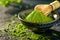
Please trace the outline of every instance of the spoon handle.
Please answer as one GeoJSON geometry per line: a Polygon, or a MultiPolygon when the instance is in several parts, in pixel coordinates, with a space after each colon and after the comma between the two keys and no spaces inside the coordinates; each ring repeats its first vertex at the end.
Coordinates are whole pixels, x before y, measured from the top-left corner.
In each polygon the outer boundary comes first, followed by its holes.
{"type": "Polygon", "coordinates": [[[53,10],[53,11],[60,7],[60,2],[59,1],[55,1],[49,4],[52,6],[53,10]]]}

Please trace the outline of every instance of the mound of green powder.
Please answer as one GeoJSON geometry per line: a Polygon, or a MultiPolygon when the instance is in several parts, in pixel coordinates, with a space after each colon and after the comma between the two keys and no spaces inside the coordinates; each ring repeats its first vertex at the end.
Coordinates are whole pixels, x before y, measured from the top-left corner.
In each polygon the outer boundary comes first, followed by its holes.
{"type": "Polygon", "coordinates": [[[27,16],[25,20],[30,22],[39,23],[43,23],[50,22],[54,19],[48,16],[43,15],[43,13],[39,12],[36,10],[33,11],[27,16]]]}

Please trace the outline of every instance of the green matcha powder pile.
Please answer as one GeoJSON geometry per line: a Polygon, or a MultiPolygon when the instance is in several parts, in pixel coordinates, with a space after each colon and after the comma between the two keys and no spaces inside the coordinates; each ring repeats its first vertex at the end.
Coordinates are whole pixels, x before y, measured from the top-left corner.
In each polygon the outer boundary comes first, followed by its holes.
{"type": "Polygon", "coordinates": [[[44,14],[36,10],[35,10],[33,11],[27,16],[25,20],[30,22],[39,23],[43,23],[50,22],[54,19],[48,16],[42,15],[44,14]]]}

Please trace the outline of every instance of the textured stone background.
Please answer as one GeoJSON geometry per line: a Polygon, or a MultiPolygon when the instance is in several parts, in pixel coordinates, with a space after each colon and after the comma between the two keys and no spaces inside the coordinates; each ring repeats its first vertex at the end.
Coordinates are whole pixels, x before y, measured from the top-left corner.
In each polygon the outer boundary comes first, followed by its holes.
{"type": "MultiPolygon", "coordinates": [[[[10,13],[14,14],[12,13],[15,12],[19,10],[18,8],[8,7],[3,8],[3,7],[0,6],[0,30],[7,27],[10,20],[10,19],[13,15],[10,14],[10,13]],[[10,12],[6,13],[4,13],[8,10],[10,10],[10,12]],[[11,10],[12,10],[12,11],[11,12],[11,10]]],[[[48,4],[49,3],[53,1],[54,0],[48,0],[50,1],[46,0],[38,1],[40,0],[37,1],[35,0],[21,0],[23,1],[23,5],[28,5],[29,6],[31,2],[33,4],[33,8],[36,4],[43,3],[43,4],[46,3],[48,4]],[[48,1],[49,2],[47,2],[47,1],[48,1]]],[[[59,23],[55,25],[50,29],[52,29],[58,32],[58,30],[60,35],[60,23],[59,23]]],[[[8,39],[8,37],[4,38],[6,37],[0,37],[0,40],[9,40],[8,39]],[[7,38],[7,39],[6,39],[6,38],[7,38]]],[[[60,9],[58,10],[57,10],[60,14],[60,9]]],[[[58,38],[58,40],[59,40],[59,39],[58,38]]]]}

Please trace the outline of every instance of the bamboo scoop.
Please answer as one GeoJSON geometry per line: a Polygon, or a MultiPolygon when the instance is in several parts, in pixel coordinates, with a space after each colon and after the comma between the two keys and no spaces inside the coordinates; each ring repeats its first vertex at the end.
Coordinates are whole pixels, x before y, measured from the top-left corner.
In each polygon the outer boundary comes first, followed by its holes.
{"type": "Polygon", "coordinates": [[[60,2],[59,1],[55,1],[47,5],[36,5],[34,9],[35,10],[39,10],[37,11],[41,12],[46,16],[48,16],[51,12],[52,11],[53,11],[59,8],[60,6],[60,2]]]}

